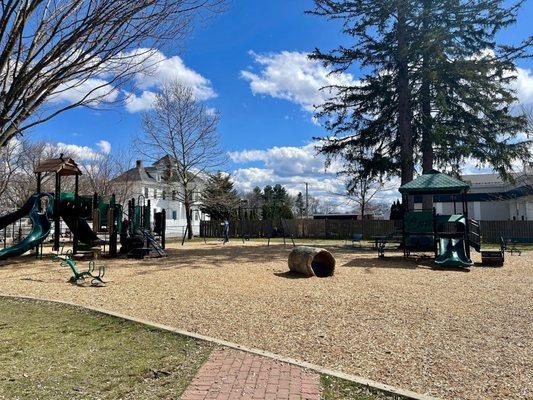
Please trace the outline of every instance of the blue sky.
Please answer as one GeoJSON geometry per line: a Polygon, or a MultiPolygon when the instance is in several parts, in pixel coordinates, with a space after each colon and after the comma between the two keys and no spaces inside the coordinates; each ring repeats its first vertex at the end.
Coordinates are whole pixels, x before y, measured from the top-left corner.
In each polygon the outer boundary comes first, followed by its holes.
{"type": "MultiPolygon", "coordinates": [[[[322,173],[322,160],[316,158],[309,143],[312,137],[323,135],[325,131],[313,122],[311,108],[318,95],[313,93],[314,87],[324,83],[325,73],[319,66],[306,63],[304,54],[316,48],[329,49],[349,40],[340,33],[340,25],[319,17],[305,15],[304,11],[312,7],[312,0],[228,0],[227,11],[197,25],[190,37],[180,46],[182,51],[177,51],[175,45],[163,50],[167,70],[160,73],[164,75],[177,66],[196,86],[209,106],[218,109],[221,115],[219,131],[224,149],[232,153],[227,169],[234,172],[241,188],[278,181],[287,185],[293,191],[303,189],[303,181],[310,181],[315,194],[325,193],[324,188],[337,185],[334,176],[322,173]]],[[[110,109],[79,109],[67,112],[33,130],[31,137],[35,139],[72,144],[98,149],[97,142],[108,141],[113,149],[126,148],[140,129],[140,112],[131,112],[124,105],[110,109]]],[[[528,1],[522,11],[517,25],[502,34],[501,39],[507,42],[516,42],[532,34],[533,2],[528,1]]],[[[523,69],[522,96],[533,103],[533,60],[518,64],[523,69]]],[[[138,89],[151,91],[156,90],[154,86],[138,89]]],[[[357,71],[351,71],[355,78],[357,71]]]]}

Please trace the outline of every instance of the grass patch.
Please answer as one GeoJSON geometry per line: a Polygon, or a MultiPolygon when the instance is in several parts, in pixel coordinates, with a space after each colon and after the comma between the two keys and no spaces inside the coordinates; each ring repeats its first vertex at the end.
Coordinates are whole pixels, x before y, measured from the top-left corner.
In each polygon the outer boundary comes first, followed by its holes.
{"type": "Polygon", "coordinates": [[[179,398],[199,368],[207,359],[213,346],[207,343],[151,328],[135,323],[73,307],[50,303],[0,298],[0,399],[162,399],[179,398]]]}
{"type": "Polygon", "coordinates": [[[325,400],[403,400],[405,397],[382,392],[362,385],[327,375],[321,375],[321,383],[323,388],[322,399],[325,400]]]}

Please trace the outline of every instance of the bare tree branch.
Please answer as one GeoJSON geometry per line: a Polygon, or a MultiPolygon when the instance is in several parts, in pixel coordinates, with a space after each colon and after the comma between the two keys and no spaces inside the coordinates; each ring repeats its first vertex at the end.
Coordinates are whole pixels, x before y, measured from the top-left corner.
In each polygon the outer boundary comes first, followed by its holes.
{"type": "Polygon", "coordinates": [[[135,74],[154,66],[150,56],[170,39],[174,41],[184,37],[190,30],[193,20],[206,10],[217,11],[224,0],[56,0],[52,1],[34,0],[10,0],[1,3],[2,13],[0,17],[0,147],[4,146],[14,136],[71,108],[105,102],[112,103],[119,100],[118,89],[126,86],[135,74]],[[72,90],[79,90],[79,96],[68,103],[53,101],[61,94],[72,90]]]}
{"type": "Polygon", "coordinates": [[[192,90],[177,81],[168,81],[163,84],[162,92],[157,94],[153,110],[145,113],[142,122],[144,133],[136,139],[136,147],[141,154],[152,160],[159,160],[166,157],[166,174],[165,179],[171,186],[177,183],[179,190],[175,194],[185,207],[189,236],[192,237],[191,207],[194,203],[193,193],[196,189],[197,178],[217,169],[226,163],[226,156],[220,147],[217,129],[219,115],[195,99],[192,90]]]}

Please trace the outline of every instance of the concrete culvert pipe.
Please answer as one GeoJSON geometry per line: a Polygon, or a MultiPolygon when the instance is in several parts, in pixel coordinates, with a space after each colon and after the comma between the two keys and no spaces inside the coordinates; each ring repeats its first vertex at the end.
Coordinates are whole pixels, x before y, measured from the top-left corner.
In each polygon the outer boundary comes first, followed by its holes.
{"type": "Polygon", "coordinates": [[[289,256],[288,263],[290,271],[304,275],[309,277],[313,276],[322,277],[328,277],[334,274],[336,259],[325,249],[302,246],[293,249],[289,256]]]}

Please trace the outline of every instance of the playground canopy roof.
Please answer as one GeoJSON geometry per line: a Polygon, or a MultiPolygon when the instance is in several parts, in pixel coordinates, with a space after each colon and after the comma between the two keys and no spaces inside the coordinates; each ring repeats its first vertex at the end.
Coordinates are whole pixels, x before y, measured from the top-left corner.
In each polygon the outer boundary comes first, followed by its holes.
{"type": "Polygon", "coordinates": [[[403,194],[456,194],[465,193],[470,189],[470,185],[458,179],[443,173],[434,170],[429,173],[422,175],[410,182],[401,186],[398,190],[403,194]]]}
{"type": "Polygon", "coordinates": [[[52,172],[56,173],[61,176],[78,175],[83,175],[77,164],[72,158],[64,158],[62,155],[58,158],[42,160],[33,172],[37,173],[48,172],[52,172]]]}

